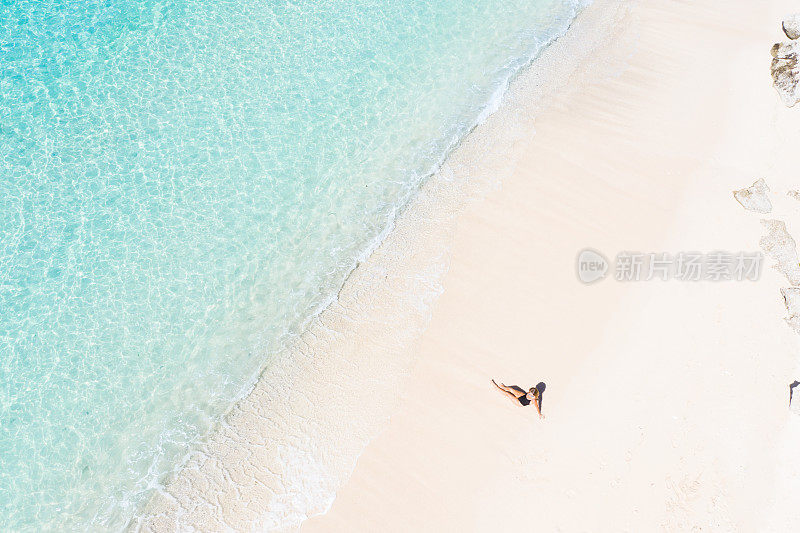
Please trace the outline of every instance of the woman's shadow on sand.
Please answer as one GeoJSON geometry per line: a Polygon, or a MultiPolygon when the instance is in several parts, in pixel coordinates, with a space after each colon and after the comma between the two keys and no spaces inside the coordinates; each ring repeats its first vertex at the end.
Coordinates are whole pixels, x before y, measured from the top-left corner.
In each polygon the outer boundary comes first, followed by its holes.
{"type": "MultiPolygon", "coordinates": [[[[547,385],[543,382],[539,382],[535,387],[539,393],[539,408],[542,408],[543,399],[543,395],[547,385]]],[[[528,393],[528,390],[525,390],[520,387],[516,385],[510,385],[508,387],[517,391],[524,395],[528,393]]]]}

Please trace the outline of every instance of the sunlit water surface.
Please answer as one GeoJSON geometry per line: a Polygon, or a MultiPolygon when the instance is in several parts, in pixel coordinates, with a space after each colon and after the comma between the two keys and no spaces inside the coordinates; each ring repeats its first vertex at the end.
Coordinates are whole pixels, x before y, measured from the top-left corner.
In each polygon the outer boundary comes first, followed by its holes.
{"type": "Polygon", "coordinates": [[[0,2],[0,525],[11,530],[118,529],[126,524],[151,489],[210,428],[266,363],[335,293],[358,256],[367,250],[425,177],[498,95],[510,75],[567,26],[576,12],[572,0],[450,0],[446,2],[366,0],[275,1],[17,0],[0,2]]]}

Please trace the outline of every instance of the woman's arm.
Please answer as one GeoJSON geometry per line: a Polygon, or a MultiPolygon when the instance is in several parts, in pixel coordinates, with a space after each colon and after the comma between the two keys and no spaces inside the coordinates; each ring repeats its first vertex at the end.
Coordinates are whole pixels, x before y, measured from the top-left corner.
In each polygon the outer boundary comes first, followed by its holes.
{"type": "Polygon", "coordinates": [[[541,394],[540,394],[535,398],[534,403],[535,405],[540,418],[545,418],[541,411],[541,394]]]}

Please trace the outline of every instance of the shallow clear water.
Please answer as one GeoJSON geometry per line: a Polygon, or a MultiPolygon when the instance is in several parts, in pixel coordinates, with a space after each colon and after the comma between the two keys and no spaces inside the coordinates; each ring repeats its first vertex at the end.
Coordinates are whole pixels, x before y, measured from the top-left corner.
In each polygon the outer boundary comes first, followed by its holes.
{"type": "Polygon", "coordinates": [[[456,140],[465,133],[513,72],[570,22],[577,2],[570,0],[452,0],[445,2],[350,0],[292,1],[42,1],[0,2],[0,525],[13,530],[120,528],[149,490],[211,426],[276,351],[334,294],[350,269],[456,140]]]}

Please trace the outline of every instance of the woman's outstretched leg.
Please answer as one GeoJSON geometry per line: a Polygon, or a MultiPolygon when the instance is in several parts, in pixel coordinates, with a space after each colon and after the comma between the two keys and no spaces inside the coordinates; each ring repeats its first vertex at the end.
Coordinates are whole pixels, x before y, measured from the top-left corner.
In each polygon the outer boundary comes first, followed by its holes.
{"type": "Polygon", "coordinates": [[[525,391],[520,391],[519,389],[507,386],[503,383],[497,384],[493,379],[492,382],[498,389],[511,394],[516,398],[520,398],[518,397],[525,395],[525,391]]]}
{"type": "Polygon", "coordinates": [[[499,390],[508,396],[517,403],[518,403],[520,394],[516,391],[502,384],[498,385],[493,379],[491,380],[495,387],[499,390]]]}

